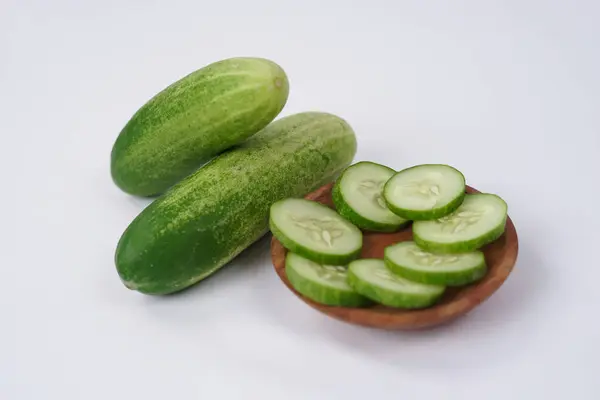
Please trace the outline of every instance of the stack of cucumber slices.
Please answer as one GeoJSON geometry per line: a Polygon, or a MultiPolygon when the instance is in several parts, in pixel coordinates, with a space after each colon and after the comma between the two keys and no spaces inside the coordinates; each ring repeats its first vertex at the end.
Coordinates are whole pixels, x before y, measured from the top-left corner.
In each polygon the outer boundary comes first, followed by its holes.
{"type": "Polygon", "coordinates": [[[488,270],[481,247],[494,241],[504,233],[507,216],[507,205],[498,195],[483,193],[467,194],[464,175],[452,166],[437,164],[418,165],[397,172],[388,167],[371,162],[358,162],[345,170],[334,184],[332,195],[335,210],[319,203],[304,199],[290,198],[279,201],[272,205],[270,212],[270,227],[273,234],[287,250],[285,270],[290,284],[302,295],[316,302],[330,306],[361,307],[377,304],[407,309],[418,309],[432,306],[441,298],[447,287],[467,285],[482,279],[488,270]],[[407,226],[412,220],[413,240],[398,243],[385,247],[383,259],[360,259],[364,232],[395,232],[407,226]]]}

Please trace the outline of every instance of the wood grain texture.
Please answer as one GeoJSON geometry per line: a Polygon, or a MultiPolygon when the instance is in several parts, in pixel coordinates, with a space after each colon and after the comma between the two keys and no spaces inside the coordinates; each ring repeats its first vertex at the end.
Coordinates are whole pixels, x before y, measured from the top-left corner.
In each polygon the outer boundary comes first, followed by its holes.
{"type": "MultiPolygon", "coordinates": [[[[285,272],[285,262],[286,250],[274,236],[271,242],[271,254],[274,267],[281,280],[293,293],[311,307],[334,318],[350,323],[369,327],[393,330],[410,330],[428,328],[444,324],[468,313],[496,292],[509,276],[516,262],[518,251],[518,236],[510,216],[507,220],[505,233],[497,240],[483,248],[488,268],[486,276],[481,280],[471,285],[455,288],[448,288],[440,302],[430,308],[418,310],[405,310],[377,305],[366,308],[337,307],[318,304],[295,291],[287,279],[285,272]]],[[[361,256],[365,258],[383,258],[384,248],[392,244],[412,239],[412,228],[409,226],[399,232],[387,233],[364,232],[363,250],[361,256]]],[[[308,200],[313,200],[334,208],[331,197],[332,184],[328,184],[305,196],[308,200]]],[[[467,186],[467,193],[476,193],[479,191],[467,186]]]]}

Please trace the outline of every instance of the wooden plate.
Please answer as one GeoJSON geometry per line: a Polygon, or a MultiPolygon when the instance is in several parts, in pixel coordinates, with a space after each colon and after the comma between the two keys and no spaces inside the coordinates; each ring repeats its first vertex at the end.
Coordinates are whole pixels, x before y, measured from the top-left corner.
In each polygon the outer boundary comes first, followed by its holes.
{"type": "MultiPolygon", "coordinates": [[[[365,308],[340,307],[321,305],[303,296],[293,289],[285,274],[285,262],[286,250],[274,236],[271,242],[271,254],[274,267],[281,280],[293,293],[313,308],[334,318],[350,323],[375,328],[405,330],[427,328],[446,323],[466,314],[491,296],[505,281],[514,267],[518,252],[518,238],[514,225],[509,217],[507,221],[505,233],[499,239],[483,248],[488,268],[488,274],[477,283],[459,288],[448,288],[440,302],[430,308],[418,310],[406,310],[377,305],[365,308]]],[[[412,239],[412,229],[409,225],[405,230],[393,233],[384,233],[364,232],[362,258],[383,258],[384,248],[395,243],[412,239]]],[[[319,202],[333,208],[331,196],[332,184],[328,184],[307,195],[307,199],[319,202]]],[[[478,193],[475,189],[467,186],[467,193],[478,193]]]]}

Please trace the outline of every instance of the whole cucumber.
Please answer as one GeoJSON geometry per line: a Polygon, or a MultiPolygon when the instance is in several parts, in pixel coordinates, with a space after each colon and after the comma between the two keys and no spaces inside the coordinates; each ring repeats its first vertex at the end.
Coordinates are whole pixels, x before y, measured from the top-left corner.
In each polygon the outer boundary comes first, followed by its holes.
{"type": "Polygon", "coordinates": [[[353,161],[357,145],[354,130],[342,119],[329,113],[307,112],[286,117],[272,123],[244,143],[220,155],[166,192],[145,209],[129,226],[120,239],[115,256],[117,271],[126,287],[148,294],[167,294],[187,288],[218,270],[267,232],[270,206],[276,201],[289,197],[301,197],[321,186],[334,180],[353,161]]]}
{"type": "Polygon", "coordinates": [[[231,58],[214,63],[192,73],[174,83],[156,95],[138,110],[127,123],[115,141],[111,155],[111,175],[116,185],[129,194],[144,196],[159,195],[216,155],[228,148],[245,140],[269,124],[280,112],[287,101],[289,88],[287,76],[280,66],[269,60],[258,58],[231,58]]]}

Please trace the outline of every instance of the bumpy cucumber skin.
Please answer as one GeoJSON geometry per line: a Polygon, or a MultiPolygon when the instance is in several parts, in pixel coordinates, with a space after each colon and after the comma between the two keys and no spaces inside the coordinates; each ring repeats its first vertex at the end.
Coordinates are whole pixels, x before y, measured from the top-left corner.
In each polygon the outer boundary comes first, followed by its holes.
{"type": "MultiPolygon", "coordinates": [[[[424,250],[436,253],[463,253],[477,250],[488,244],[492,243],[503,235],[505,231],[507,216],[506,211],[504,217],[498,225],[485,234],[467,241],[447,242],[438,242],[425,239],[419,234],[420,225],[417,220],[413,225],[413,239],[416,244],[424,250]]],[[[490,196],[495,196],[503,202],[506,210],[507,206],[503,199],[498,196],[491,194],[483,194],[483,195],[490,196]]],[[[471,196],[482,195],[481,194],[476,194],[471,196]]]]}
{"type": "Polygon", "coordinates": [[[409,280],[420,283],[447,286],[463,286],[478,281],[487,274],[487,266],[482,253],[481,261],[478,265],[467,271],[428,271],[416,270],[399,264],[393,261],[384,254],[384,261],[387,268],[394,273],[409,280]]]}
{"type": "MultiPolygon", "coordinates": [[[[395,232],[405,227],[411,223],[408,220],[400,224],[390,224],[374,221],[361,216],[352,209],[345,200],[341,191],[341,182],[343,178],[343,173],[333,186],[332,195],[332,199],[338,213],[342,216],[361,229],[366,231],[381,232],[395,232]]],[[[394,171],[390,168],[382,165],[370,162],[361,161],[353,165],[353,166],[366,163],[372,164],[394,171]]]]}
{"type": "MultiPolygon", "coordinates": [[[[345,265],[359,257],[362,249],[362,232],[356,227],[361,239],[360,246],[354,251],[343,254],[328,254],[316,252],[302,245],[291,239],[279,228],[277,226],[273,220],[273,218],[269,218],[269,227],[274,237],[277,238],[286,249],[316,263],[332,265],[345,265]]],[[[321,205],[322,207],[326,207],[325,205],[321,205]]]]}
{"type": "Polygon", "coordinates": [[[122,191],[139,196],[152,196],[160,194],[188,175],[217,154],[245,140],[266,126],[280,113],[287,101],[289,90],[288,78],[282,68],[270,60],[258,58],[231,58],[208,65],[186,76],[162,90],[140,108],[129,120],[116,139],[111,154],[111,174],[114,182],[122,191]]]}
{"type": "Polygon", "coordinates": [[[374,304],[371,300],[355,292],[338,289],[332,287],[324,288],[313,283],[298,273],[288,261],[286,256],[286,263],[285,270],[288,280],[295,290],[304,296],[318,303],[331,306],[354,307],[364,307],[374,304]]]}
{"type": "Polygon", "coordinates": [[[146,294],[167,294],[182,290],[213,274],[267,232],[270,206],[278,200],[289,197],[300,197],[335,179],[352,161],[356,151],[356,137],[351,127],[341,118],[325,113],[307,112],[286,117],[272,123],[243,144],[222,154],[163,194],[138,215],[128,227],[120,239],[116,250],[115,261],[118,273],[125,286],[146,294]]]}
{"type": "Polygon", "coordinates": [[[394,205],[390,200],[391,196],[386,194],[391,185],[387,186],[393,178],[392,176],[386,184],[383,191],[383,197],[389,209],[394,213],[402,218],[415,221],[424,220],[431,220],[440,218],[449,214],[456,210],[462,203],[466,194],[466,181],[464,175],[459,171],[449,165],[441,164],[423,164],[404,169],[396,173],[398,174],[411,169],[426,166],[443,166],[453,169],[461,175],[463,179],[463,191],[453,200],[444,206],[428,210],[409,210],[394,205]]]}
{"type": "Polygon", "coordinates": [[[353,272],[350,263],[347,277],[349,285],[358,293],[370,299],[375,302],[389,307],[409,309],[420,309],[429,307],[435,304],[442,296],[443,292],[436,296],[431,296],[427,297],[408,294],[402,294],[379,287],[375,287],[370,284],[363,281],[353,272]]]}

